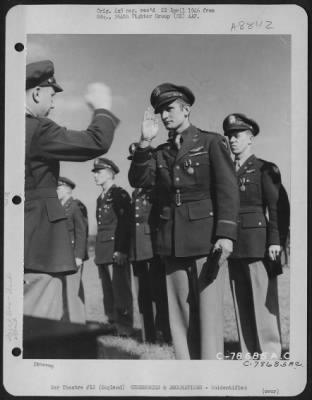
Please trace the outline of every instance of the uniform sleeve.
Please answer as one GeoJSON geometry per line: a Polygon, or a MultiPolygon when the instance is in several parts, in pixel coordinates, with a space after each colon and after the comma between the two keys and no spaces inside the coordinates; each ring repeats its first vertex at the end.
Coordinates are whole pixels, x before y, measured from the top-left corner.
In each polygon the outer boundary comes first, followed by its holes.
{"type": "Polygon", "coordinates": [[[115,235],[115,246],[114,250],[123,253],[128,254],[130,246],[131,226],[131,200],[129,194],[124,190],[120,188],[116,188],[113,197],[113,205],[117,218],[117,223],[115,235]]]}
{"type": "Polygon", "coordinates": [[[41,120],[41,124],[37,131],[37,148],[33,150],[39,155],[47,159],[53,159],[63,161],[83,161],[91,159],[106,153],[111,146],[115,130],[119,121],[113,114],[103,109],[99,109],[95,111],[92,121],[86,130],[80,131],[70,130],[60,126],[51,120],[46,118],[41,120]]]}
{"type": "Polygon", "coordinates": [[[264,199],[267,208],[269,221],[268,224],[268,245],[280,245],[279,216],[279,210],[278,208],[281,189],[281,178],[280,173],[278,167],[273,164],[265,163],[262,169],[262,187],[264,199]]]}
{"type": "Polygon", "coordinates": [[[79,258],[84,259],[86,254],[87,239],[88,233],[88,223],[86,218],[83,214],[78,204],[76,203],[73,215],[74,228],[75,240],[74,255],[79,258]]]}
{"type": "Polygon", "coordinates": [[[228,238],[234,240],[237,238],[237,225],[240,201],[237,180],[232,160],[231,159],[225,138],[216,136],[213,140],[210,146],[210,156],[213,182],[212,183],[212,192],[214,196],[216,213],[217,213],[216,224],[216,236],[220,238],[228,238]]]}
{"type": "Polygon", "coordinates": [[[155,186],[156,176],[156,154],[151,147],[148,147],[143,149],[138,148],[135,152],[132,160],[128,175],[129,182],[132,187],[137,188],[143,188],[147,189],[151,188],[155,186]]]}

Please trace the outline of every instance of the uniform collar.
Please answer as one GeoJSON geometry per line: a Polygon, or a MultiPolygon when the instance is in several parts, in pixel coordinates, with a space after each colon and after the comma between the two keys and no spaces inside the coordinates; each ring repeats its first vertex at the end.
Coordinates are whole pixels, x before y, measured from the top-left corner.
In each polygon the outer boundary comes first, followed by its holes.
{"type": "Polygon", "coordinates": [[[69,197],[65,202],[63,205],[63,207],[67,208],[68,207],[70,206],[73,201],[73,197],[69,197]]]}
{"type": "Polygon", "coordinates": [[[109,188],[104,192],[103,190],[102,193],[100,195],[100,199],[106,199],[109,195],[114,187],[116,186],[115,183],[112,183],[110,187],[109,185],[109,188]]]}
{"type": "Polygon", "coordinates": [[[253,153],[246,158],[242,160],[240,160],[240,167],[238,171],[237,170],[237,174],[241,174],[243,172],[247,169],[247,165],[249,165],[251,167],[256,159],[255,155],[253,153]]]}

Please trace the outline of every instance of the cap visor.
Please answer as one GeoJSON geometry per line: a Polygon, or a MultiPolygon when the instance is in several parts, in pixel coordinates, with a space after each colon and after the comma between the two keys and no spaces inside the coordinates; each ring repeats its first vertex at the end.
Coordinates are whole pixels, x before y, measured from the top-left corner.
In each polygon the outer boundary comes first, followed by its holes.
{"type": "Polygon", "coordinates": [[[52,86],[54,89],[56,93],[61,92],[63,91],[62,87],[56,83],[55,82],[52,86]]]}

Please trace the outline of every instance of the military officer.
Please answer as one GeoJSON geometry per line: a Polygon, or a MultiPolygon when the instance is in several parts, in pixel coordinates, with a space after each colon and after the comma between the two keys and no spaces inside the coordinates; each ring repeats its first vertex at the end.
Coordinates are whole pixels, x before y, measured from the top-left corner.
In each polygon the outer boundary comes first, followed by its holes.
{"type": "Polygon", "coordinates": [[[129,195],[125,190],[119,187],[114,184],[115,175],[120,172],[118,166],[111,160],[102,157],[96,159],[92,170],[96,185],[101,186],[102,192],[97,200],[96,214],[97,222],[97,233],[95,249],[95,262],[98,267],[103,290],[104,309],[110,323],[116,323],[117,330],[120,335],[132,335],[133,314],[132,297],[130,273],[130,266],[128,258],[130,239],[131,209],[131,200],[129,195]]]}
{"type": "Polygon", "coordinates": [[[268,353],[279,358],[281,354],[281,337],[277,285],[277,275],[281,273],[280,255],[281,247],[287,236],[289,220],[289,206],[287,194],[281,183],[281,176],[278,167],[273,163],[257,158],[253,152],[252,145],[254,137],[259,134],[259,127],[257,123],[243,114],[235,113],[226,117],[223,123],[224,134],[229,138],[231,150],[235,158],[236,172],[240,195],[240,204],[238,238],[234,246],[234,250],[229,259],[229,274],[237,320],[241,350],[243,354],[268,353]]]}
{"type": "Polygon", "coordinates": [[[151,94],[151,103],[156,114],[160,114],[161,119],[169,134],[169,140],[153,150],[150,145],[159,130],[155,114],[149,110],[145,112],[139,145],[134,154],[129,173],[130,184],[135,187],[155,188],[159,210],[160,225],[157,234],[156,252],[162,256],[165,262],[169,309],[169,319],[176,359],[216,359],[218,353],[223,353],[223,288],[225,276],[224,262],[232,250],[233,242],[236,238],[239,197],[234,170],[225,139],[219,134],[203,131],[192,125],[189,118],[191,107],[195,100],[194,94],[186,87],[165,83],[156,87],[151,94]],[[210,264],[204,262],[207,256],[218,249],[222,253],[219,262],[220,270],[214,281],[207,281],[207,270],[210,264]]]}
{"type": "Polygon", "coordinates": [[[77,272],[66,276],[66,280],[67,296],[66,300],[67,316],[71,322],[82,323],[86,323],[85,301],[84,290],[82,280],[83,266],[83,262],[88,259],[88,251],[87,247],[88,243],[88,219],[87,210],[84,204],[79,200],[73,198],[72,190],[77,186],[73,181],[66,177],[59,177],[58,181],[57,192],[58,197],[65,211],[67,218],[68,231],[69,231],[77,268],[77,272]]]}
{"type": "MultiPolygon", "coordinates": [[[[164,264],[159,256],[155,255],[155,237],[158,219],[154,193],[152,189],[136,188],[132,194],[132,225],[130,252],[130,260],[132,264],[134,278],[137,294],[139,309],[142,319],[142,324],[143,340],[153,343],[157,341],[161,343],[169,343],[171,338],[170,332],[168,312],[168,304],[164,264]]],[[[131,155],[127,158],[131,160],[134,152],[137,144],[132,144],[129,149],[131,155]]]]}
{"type": "Polygon", "coordinates": [[[111,145],[114,133],[119,121],[111,112],[112,98],[110,90],[106,85],[98,83],[89,85],[85,100],[93,112],[92,121],[85,131],[73,131],[60,126],[47,117],[49,113],[54,107],[53,103],[55,94],[59,93],[63,90],[54,77],[54,64],[49,60],[44,60],[26,65],[26,123],[25,186],[24,263],[24,314],[34,316],[55,319],[61,319],[63,315],[64,278],[67,274],[77,272],[77,267],[67,226],[67,220],[65,212],[57,196],[56,188],[59,175],[60,161],[85,161],[106,153],[111,145]]]}

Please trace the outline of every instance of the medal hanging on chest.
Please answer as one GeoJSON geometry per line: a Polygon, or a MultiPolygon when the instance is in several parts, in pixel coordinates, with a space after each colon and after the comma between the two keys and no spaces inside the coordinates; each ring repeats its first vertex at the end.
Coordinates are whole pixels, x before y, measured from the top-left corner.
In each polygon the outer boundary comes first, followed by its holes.
{"type": "Polygon", "coordinates": [[[244,178],[240,178],[240,191],[244,192],[246,189],[245,182],[246,184],[246,178],[242,177],[244,178]]]}
{"type": "Polygon", "coordinates": [[[187,174],[192,175],[193,175],[195,171],[194,170],[193,166],[192,165],[192,160],[188,159],[190,160],[185,160],[184,163],[184,167],[187,173],[187,174]]]}

